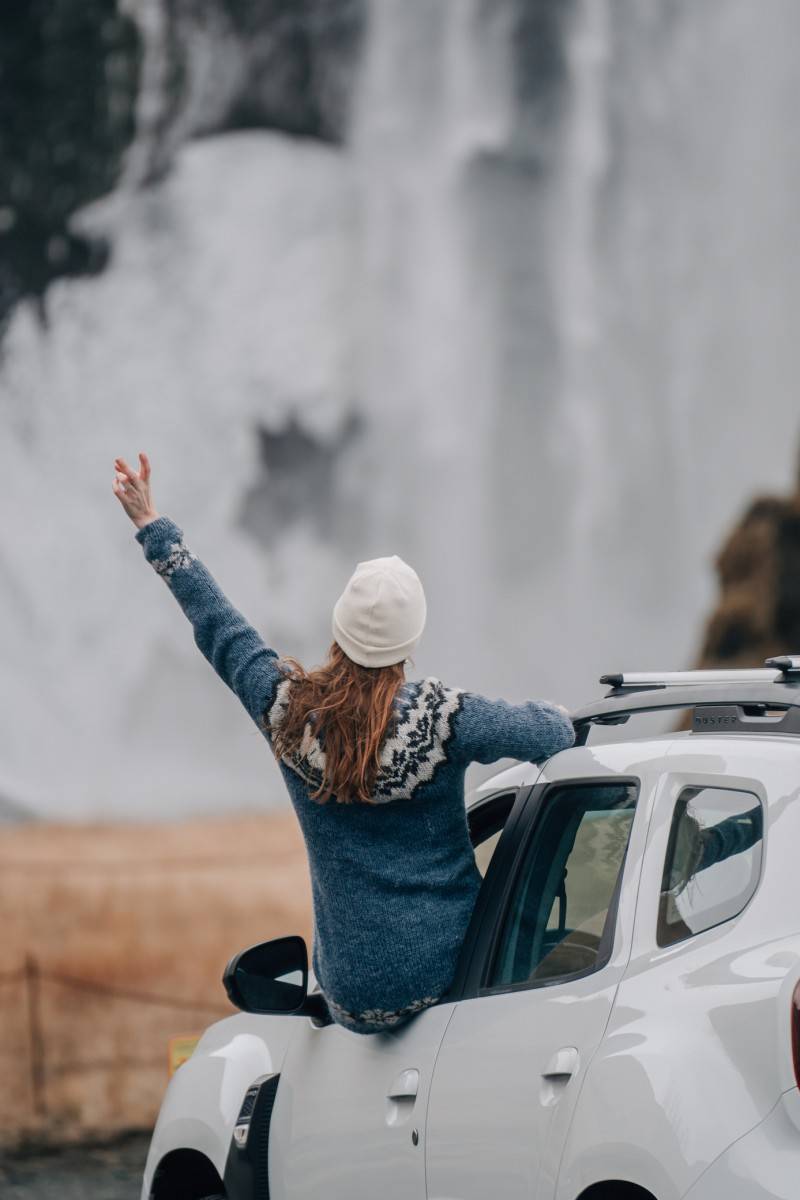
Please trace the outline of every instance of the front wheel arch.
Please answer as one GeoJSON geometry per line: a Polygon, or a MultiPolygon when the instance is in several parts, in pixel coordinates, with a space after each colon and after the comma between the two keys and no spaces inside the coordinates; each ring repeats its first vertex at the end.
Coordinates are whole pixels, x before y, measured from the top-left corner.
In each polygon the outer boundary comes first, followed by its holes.
{"type": "Polygon", "coordinates": [[[649,1190],[637,1185],[626,1181],[614,1180],[606,1180],[592,1185],[581,1193],[575,1200],[658,1200],[649,1190]]]}
{"type": "Polygon", "coordinates": [[[176,1149],[168,1153],[161,1161],[155,1171],[150,1196],[152,1200],[225,1200],[225,1191],[223,1182],[210,1160],[201,1152],[191,1149],[176,1149]]]}

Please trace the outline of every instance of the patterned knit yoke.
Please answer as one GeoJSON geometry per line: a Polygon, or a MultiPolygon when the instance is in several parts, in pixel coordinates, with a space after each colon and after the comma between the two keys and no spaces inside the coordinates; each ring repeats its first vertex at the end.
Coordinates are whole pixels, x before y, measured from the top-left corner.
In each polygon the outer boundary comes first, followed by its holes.
{"type": "MultiPolygon", "coordinates": [[[[464,795],[464,776],[470,761],[489,763],[507,757],[537,762],[574,743],[575,733],[569,717],[552,703],[530,700],[517,704],[452,687],[432,676],[402,683],[394,699],[394,719],[382,746],[372,803],[339,804],[333,796],[323,805],[309,797],[323,779],[326,752],[307,722],[301,746],[277,760],[304,837],[311,879],[314,926],[311,966],[335,1021],[356,1033],[373,1033],[396,1026],[447,994],[481,881],[469,836],[464,795]]],[[[237,697],[270,745],[285,713],[293,681],[290,668],[229,601],[200,559],[186,546],[182,529],[164,515],[139,528],[135,536],[148,560],[167,585],[191,623],[198,648],[237,697]]]]}

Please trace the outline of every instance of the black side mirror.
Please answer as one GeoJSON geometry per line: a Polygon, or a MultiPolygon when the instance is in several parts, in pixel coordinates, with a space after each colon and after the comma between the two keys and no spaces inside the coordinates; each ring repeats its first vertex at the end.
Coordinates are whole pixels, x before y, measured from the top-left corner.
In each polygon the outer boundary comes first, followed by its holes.
{"type": "Polygon", "coordinates": [[[240,952],[229,961],[223,974],[223,981],[228,997],[235,1006],[246,1012],[261,1014],[307,1015],[319,1019],[330,1018],[322,993],[307,994],[308,978],[308,959],[305,941],[300,935],[289,935],[258,944],[240,952]]]}

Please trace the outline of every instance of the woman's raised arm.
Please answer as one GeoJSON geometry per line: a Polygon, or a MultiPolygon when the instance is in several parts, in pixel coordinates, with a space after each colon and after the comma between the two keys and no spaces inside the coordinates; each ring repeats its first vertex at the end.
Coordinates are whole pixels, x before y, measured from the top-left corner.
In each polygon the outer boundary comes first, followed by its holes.
{"type": "Polygon", "coordinates": [[[133,472],[122,459],[115,460],[118,472],[113,488],[128,514],[137,526],[136,539],[142,547],[146,558],[166,583],[192,625],[195,643],[217,673],[236,695],[263,732],[268,732],[262,716],[274,699],[277,686],[285,676],[278,665],[278,653],[264,642],[259,633],[227,598],[208,569],[185,543],[183,530],[167,516],[159,515],[152,505],[149,486],[150,468],[146,455],[140,453],[141,473],[133,472]]]}

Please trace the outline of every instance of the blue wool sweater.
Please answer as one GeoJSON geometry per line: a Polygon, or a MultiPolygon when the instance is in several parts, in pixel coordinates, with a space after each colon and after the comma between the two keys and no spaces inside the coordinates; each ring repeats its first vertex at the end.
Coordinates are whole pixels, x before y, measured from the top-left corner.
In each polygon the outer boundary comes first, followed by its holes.
{"type": "MultiPolygon", "coordinates": [[[[383,745],[373,804],[318,803],[308,796],[322,779],[325,751],[308,726],[301,752],[277,760],[304,837],[310,869],[314,924],[312,968],[335,1021],[357,1033],[369,1033],[393,1027],[446,994],[481,882],[469,836],[464,796],[464,775],[470,761],[489,763],[505,756],[537,762],[574,743],[572,721],[554,704],[530,700],[516,705],[450,686],[430,676],[402,684],[393,704],[397,720],[383,745]]],[[[229,601],[200,559],[185,545],[182,528],[161,515],[135,532],[147,559],[164,580],[192,624],[196,645],[244,706],[272,748],[272,732],[278,728],[292,683],[291,670],[229,601]]]]}

